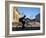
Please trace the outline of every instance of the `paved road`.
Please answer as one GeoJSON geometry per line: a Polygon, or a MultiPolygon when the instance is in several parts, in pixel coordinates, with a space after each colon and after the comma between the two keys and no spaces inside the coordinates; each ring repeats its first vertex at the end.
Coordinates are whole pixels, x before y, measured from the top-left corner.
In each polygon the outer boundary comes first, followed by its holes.
{"type": "MultiPolygon", "coordinates": [[[[35,22],[34,24],[34,22],[30,22],[27,26],[27,24],[25,24],[25,28],[23,30],[40,30],[40,23],[39,22],[35,22]]],[[[12,29],[14,31],[22,31],[22,26],[23,25],[16,25],[18,24],[14,25],[13,24],[12,29]]]]}
{"type": "MultiPolygon", "coordinates": [[[[25,24],[25,27],[40,27],[40,23],[38,22],[31,22],[27,24],[25,24]]],[[[15,24],[17,25],[13,25],[13,27],[22,27],[22,25],[21,25],[15,24]]]]}
{"type": "Polygon", "coordinates": [[[40,27],[26,27],[23,29],[20,27],[15,27],[17,28],[13,27],[12,26],[12,31],[20,31],[31,30],[40,30],[40,27]]]}

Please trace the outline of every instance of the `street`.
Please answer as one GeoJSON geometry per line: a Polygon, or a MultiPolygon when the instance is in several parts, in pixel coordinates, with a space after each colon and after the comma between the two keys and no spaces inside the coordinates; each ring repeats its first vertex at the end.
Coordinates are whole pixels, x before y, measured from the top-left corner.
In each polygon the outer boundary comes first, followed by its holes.
{"type": "MultiPolygon", "coordinates": [[[[25,24],[25,28],[23,30],[40,30],[40,23],[38,22],[31,22],[27,24],[25,24]]],[[[23,29],[21,29],[22,27],[22,25],[16,25],[18,24],[12,26],[12,28],[13,31],[19,31],[23,29]]]]}

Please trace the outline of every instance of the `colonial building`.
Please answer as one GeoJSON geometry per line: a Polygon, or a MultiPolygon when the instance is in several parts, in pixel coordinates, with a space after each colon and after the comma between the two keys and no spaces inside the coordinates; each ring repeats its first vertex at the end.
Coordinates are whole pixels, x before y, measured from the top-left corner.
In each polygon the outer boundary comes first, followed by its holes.
{"type": "Polygon", "coordinates": [[[13,22],[19,22],[20,13],[19,13],[15,7],[13,9],[13,22]]]}

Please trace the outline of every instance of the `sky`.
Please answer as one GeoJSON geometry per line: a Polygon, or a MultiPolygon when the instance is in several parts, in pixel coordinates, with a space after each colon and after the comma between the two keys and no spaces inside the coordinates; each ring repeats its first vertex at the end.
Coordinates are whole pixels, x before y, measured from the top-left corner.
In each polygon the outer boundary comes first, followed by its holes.
{"type": "Polygon", "coordinates": [[[32,7],[17,7],[17,9],[21,14],[26,15],[26,17],[34,19],[36,15],[40,13],[40,8],[32,7]]]}

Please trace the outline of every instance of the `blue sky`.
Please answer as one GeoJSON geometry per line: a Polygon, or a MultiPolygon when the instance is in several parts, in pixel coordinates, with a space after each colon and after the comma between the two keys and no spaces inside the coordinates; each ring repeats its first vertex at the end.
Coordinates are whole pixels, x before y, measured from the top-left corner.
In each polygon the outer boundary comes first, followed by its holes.
{"type": "Polygon", "coordinates": [[[22,14],[27,16],[25,17],[31,18],[29,17],[35,18],[36,15],[40,13],[40,8],[30,7],[18,7],[17,9],[21,14],[24,13],[22,14]]]}

